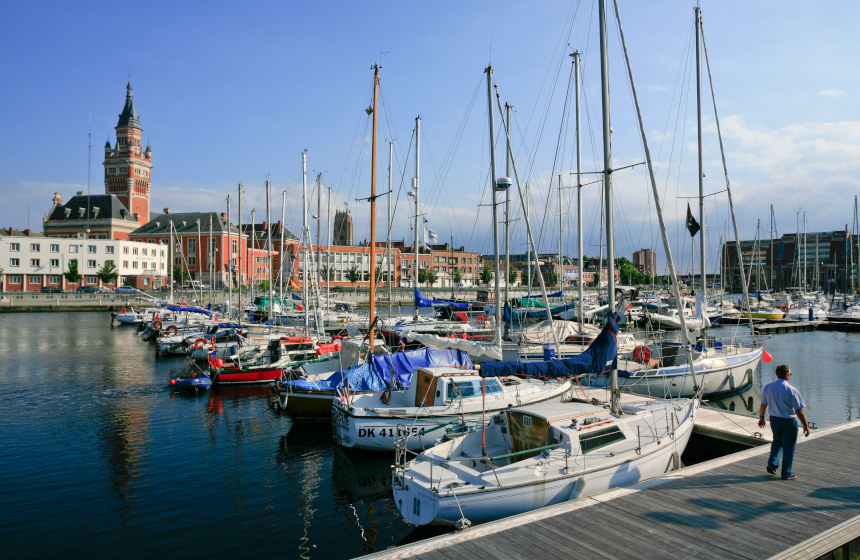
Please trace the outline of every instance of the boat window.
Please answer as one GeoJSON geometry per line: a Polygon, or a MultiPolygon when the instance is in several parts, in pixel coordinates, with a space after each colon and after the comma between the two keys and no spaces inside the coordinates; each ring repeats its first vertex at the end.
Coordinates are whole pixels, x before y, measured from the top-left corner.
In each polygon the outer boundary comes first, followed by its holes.
{"type": "Polygon", "coordinates": [[[587,433],[580,433],[580,444],[582,452],[585,453],[604,447],[618,441],[625,439],[624,435],[617,426],[610,426],[610,427],[587,433]]]}
{"type": "MultiPolygon", "coordinates": [[[[447,383],[447,393],[446,397],[449,401],[455,398],[462,397],[470,397],[482,395],[482,384],[480,379],[466,379],[464,380],[453,380],[447,383]]],[[[497,378],[485,378],[485,393],[488,395],[502,392],[503,390],[497,378]]]]}

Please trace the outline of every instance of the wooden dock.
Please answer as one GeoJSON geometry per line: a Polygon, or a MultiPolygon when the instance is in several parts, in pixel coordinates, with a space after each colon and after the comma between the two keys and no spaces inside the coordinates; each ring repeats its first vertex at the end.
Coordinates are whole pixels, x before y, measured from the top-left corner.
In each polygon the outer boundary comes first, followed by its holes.
{"type": "Polygon", "coordinates": [[[765,468],[769,446],[762,446],[698,464],[649,481],[473,527],[459,533],[446,535],[365,556],[368,560],[419,558],[429,560],[536,558],[638,559],[693,558],[734,559],[774,558],[783,559],[816,558],[860,537],[860,491],[858,469],[860,458],[860,420],[814,433],[810,438],[800,437],[794,468],[798,480],[785,481],[767,476],[765,468]]]}
{"type": "Polygon", "coordinates": [[[826,321],[821,320],[811,321],[804,320],[798,321],[787,321],[769,321],[763,324],[759,324],[754,327],[756,334],[768,335],[773,334],[793,332],[805,332],[818,330],[826,321]]]}

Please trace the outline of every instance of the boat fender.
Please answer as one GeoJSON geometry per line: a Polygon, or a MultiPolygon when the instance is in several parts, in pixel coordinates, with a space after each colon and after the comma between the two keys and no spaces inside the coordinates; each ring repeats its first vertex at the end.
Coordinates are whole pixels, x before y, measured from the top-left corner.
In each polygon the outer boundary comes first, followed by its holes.
{"type": "Polygon", "coordinates": [[[651,351],[649,347],[645,345],[639,345],[634,348],[633,354],[633,358],[635,362],[640,363],[649,363],[651,356],[651,351]]]}

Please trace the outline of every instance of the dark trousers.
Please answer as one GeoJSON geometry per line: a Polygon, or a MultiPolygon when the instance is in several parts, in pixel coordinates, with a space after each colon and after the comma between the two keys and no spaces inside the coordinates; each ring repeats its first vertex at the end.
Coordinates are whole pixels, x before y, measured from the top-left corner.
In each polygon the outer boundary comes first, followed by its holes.
{"type": "Polygon", "coordinates": [[[780,455],[782,455],[782,462],[781,477],[785,479],[793,474],[791,469],[795,451],[798,434],[798,424],[796,418],[787,418],[771,416],[770,421],[773,436],[773,440],[768,461],[768,465],[775,468],[779,466],[780,460],[780,455]]]}

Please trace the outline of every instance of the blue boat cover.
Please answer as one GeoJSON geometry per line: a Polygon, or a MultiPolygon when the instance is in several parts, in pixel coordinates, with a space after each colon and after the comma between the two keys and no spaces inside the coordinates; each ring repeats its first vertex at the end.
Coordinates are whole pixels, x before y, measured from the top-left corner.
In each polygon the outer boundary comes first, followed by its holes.
{"type": "MultiPolygon", "coordinates": [[[[503,321],[510,322],[514,319],[518,320],[529,319],[546,319],[546,309],[524,309],[520,308],[512,310],[509,304],[506,303],[503,309],[503,321]]],[[[559,306],[553,307],[549,310],[552,315],[557,315],[565,311],[575,309],[576,304],[573,302],[559,306]]]]}
{"type": "Polygon", "coordinates": [[[283,384],[300,390],[321,391],[334,391],[348,382],[349,392],[364,391],[380,392],[387,389],[390,385],[396,389],[409,387],[415,369],[421,367],[448,366],[472,368],[472,363],[467,354],[459,350],[436,350],[428,348],[382,355],[373,355],[370,360],[361,365],[336,372],[326,380],[315,382],[299,379],[283,384]]]}
{"type": "Polygon", "coordinates": [[[298,301],[302,301],[302,297],[296,293],[292,293],[292,299],[298,301]]]}
{"type": "MultiPolygon", "coordinates": [[[[564,295],[563,291],[557,291],[559,292],[552,293],[547,295],[548,298],[561,297],[564,295]]],[[[541,294],[536,294],[534,295],[530,295],[524,296],[527,298],[541,298],[544,296],[541,294]]]]}
{"type": "Polygon", "coordinates": [[[570,358],[540,362],[486,362],[481,364],[480,374],[484,377],[517,375],[546,378],[569,377],[587,373],[603,373],[616,367],[618,325],[616,316],[612,314],[601,332],[587,349],[581,354],[570,358]]]}
{"type": "Polygon", "coordinates": [[[434,305],[443,305],[463,309],[469,309],[469,303],[457,302],[453,302],[429,299],[422,296],[417,288],[415,288],[415,307],[430,307],[434,305]]]}
{"type": "Polygon", "coordinates": [[[171,311],[190,312],[198,313],[203,314],[211,318],[213,314],[209,311],[198,308],[186,306],[181,306],[170,304],[166,305],[166,309],[171,311]]]}

